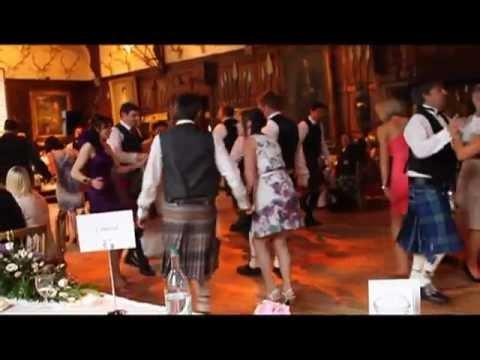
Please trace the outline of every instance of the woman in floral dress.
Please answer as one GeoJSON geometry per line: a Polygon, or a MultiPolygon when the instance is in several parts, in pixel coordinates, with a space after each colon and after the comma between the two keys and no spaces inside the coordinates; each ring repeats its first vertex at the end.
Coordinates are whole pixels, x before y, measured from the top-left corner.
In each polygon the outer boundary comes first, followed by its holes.
{"type": "Polygon", "coordinates": [[[296,297],[291,285],[290,270],[290,256],[287,245],[288,231],[297,229],[303,226],[303,222],[298,198],[292,181],[285,169],[285,165],[279,144],[261,133],[261,129],[265,126],[266,120],[262,112],[255,108],[245,114],[251,128],[251,136],[246,140],[244,149],[245,175],[248,192],[253,196],[254,210],[251,231],[254,238],[254,243],[258,261],[262,272],[269,300],[291,302],[296,297]],[[272,274],[272,257],[267,245],[271,239],[275,252],[279,259],[281,273],[283,281],[282,290],[277,289],[272,274]]]}

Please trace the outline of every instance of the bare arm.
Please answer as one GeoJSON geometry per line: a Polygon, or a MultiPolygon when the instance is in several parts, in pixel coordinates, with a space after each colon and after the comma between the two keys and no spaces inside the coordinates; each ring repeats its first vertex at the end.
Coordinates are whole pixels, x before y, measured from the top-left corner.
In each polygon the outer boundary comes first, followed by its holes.
{"type": "Polygon", "coordinates": [[[469,143],[465,145],[462,141],[458,133],[453,136],[452,147],[456,153],[458,160],[462,161],[476,156],[476,155],[480,154],[480,136],[473,137],[469,143]]]}
{"type": "Polygon", "coordinates": [[[378,141],[379,141],[380,159],[380,165],[382,184],[383,186],[387,186],[389,177],[390,165],[390,159],[388,147],[388,139],[386,129],[382,126],[380,126],[377,131],[378,141]]]}
{"type": "Polygon", "coordinates": [[[256,188],[257,176],[257,168],[256,147],[256,143],[253,138],[249,137],[245,143],[244,164],[244,168],[246,183],[247,190],[248,194],[252,194],[256,188]]]}
{"type": "Polygon", "coordinates": [[[90,158],[94,153],[94,149],[92,145],[87,142],[82,146],[80,150],[77,158],[72,168],[71,172],[71,176],[76,180],[83,183],[88,183],[91,179],[85,175],[82,170],[85,166],[90,158]]]}

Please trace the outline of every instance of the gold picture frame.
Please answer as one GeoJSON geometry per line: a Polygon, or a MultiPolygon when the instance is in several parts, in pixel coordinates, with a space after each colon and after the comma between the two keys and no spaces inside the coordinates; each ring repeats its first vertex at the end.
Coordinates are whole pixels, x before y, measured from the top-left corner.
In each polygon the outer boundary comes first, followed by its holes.
{"type": "Polygon", "coordinates": [[[109,85],[110,95],[112,110],[112,117],[115,123],[119,122],[120,118],[120,108],[122,104],[126,102],[130,102],[134,103],[138,105],[138,94],[137,89],[136,80],[134,76],[129,76],[111,80],[109,81],[109,85]]]}
{"type": "Polygon", "coordinates": [[[29,92],[30,102],[30,106],[32,118],[32,134],[34,139],[44,139],[50,136],[66,137],[66,112],[71,110],[71,96],[68,91],[44,90],[35,90],[29,92]]]}

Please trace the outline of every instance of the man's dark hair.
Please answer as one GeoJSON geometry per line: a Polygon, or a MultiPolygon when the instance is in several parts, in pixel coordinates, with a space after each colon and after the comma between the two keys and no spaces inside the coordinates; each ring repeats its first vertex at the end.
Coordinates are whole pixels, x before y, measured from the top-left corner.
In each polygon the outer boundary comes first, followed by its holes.
{"type": "Polygon", "coordinates": [[[315,101],[311,103],[310,107],[310,111],[314,111],[318,109],[323,109],[327,110],[328,108],[325,104],[319,101],[315,101]]]}
{"type": "Polygon", "coordinates": [[[54,136],[49,136],[45,141],[44,149],[47,154],[53,150],[61,150],[65,148],[65,147],[61,141],[56,137],[54,136]]]}
{"type": "Polygon", "coordinates": [[[174,102],[175,113],[173,117],[175,121],[182,119],[187,119],[191,120],[196,121],[199,113],[202,109],[202,102],[201,97],[193,93],[185,93],[177,96],[174,102]]]}
{"type": "Polygon", "coordinates": [[[259,103],[263,106],[267,106],[274,110],[279,110],[281,109],[283,104],[282,97],[278,95],[272,91],[266,91],[259,99],[259,103]]]}
{"type": "Polygon", "coordinates": [[[161,128],[159,127],[168,128],[168,122],[166,121],[158,121],[152,125],[152,127],[153,131],[154,131],[159,128],[161,128]]]}
{"type": "Polygon", "coordinates": [[[443,82],[441,81],[435,80],[437,81],[430,81],[419,84],[413,88],[412,95],[412,100],[415,105],[420,106],[424,104],[425,98],[424,100],[424,95],[428,94],[434,87],[438,86],[443,87],[443,82]]]}
{"type": "Polygon", "coordinates": [[[128,115],[131,111],[140,111],[140,109],[136,104],[129,102],[122,104],[120,108],[120,115],[124,114],[123,113],[128,115]]]}
{"type": "Polygon", "coordinates": [[[227,117],[233,117],[234,115],[234,108],[231,106],[228,105],[224,105],[221,107],[223,115],[227,117]]]}
{"type": "Polygon", "coordinates": [[[4,130],[7,131],[18,131],[19,129],[18,122],[12,119],[7,119],[4,124],[4,130]]]}

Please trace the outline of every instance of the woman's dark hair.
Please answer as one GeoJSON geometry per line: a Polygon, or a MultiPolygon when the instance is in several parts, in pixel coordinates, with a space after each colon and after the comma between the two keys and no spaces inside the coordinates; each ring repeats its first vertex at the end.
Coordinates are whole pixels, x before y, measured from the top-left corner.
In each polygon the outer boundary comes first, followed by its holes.
{"type": "Polygon", "coordinates": [[[54,136],[49,136],[45,141],[44,149],[47,154],[53,150],[61,150],[65,148],[64,144],[56,137],[54,136]]]}
{"type": "Polygon", "coordinates": [[[110,127],[113,126],[113,121],[111,118],[98,114],[94,114],[90,120],[90,126],[88,130],[84,132],[79,141],[79,147],[83,146],[88,141],[96,150],[100,150],[102,147],[99,133],[102,128],[110,127]]]}
{"type": "Polygon", "coordinates": [[[246,120],[251,122],[251,133],[252,135],[257,134],[261,134],[261,129],[266,125],[267,121],[263,113],[260,109],[256,108],[255,109],[244,111],[242,114],[242,118],[246,119],[246,120]]]}

